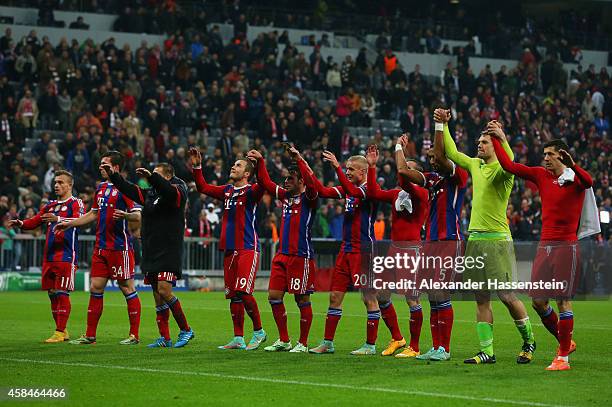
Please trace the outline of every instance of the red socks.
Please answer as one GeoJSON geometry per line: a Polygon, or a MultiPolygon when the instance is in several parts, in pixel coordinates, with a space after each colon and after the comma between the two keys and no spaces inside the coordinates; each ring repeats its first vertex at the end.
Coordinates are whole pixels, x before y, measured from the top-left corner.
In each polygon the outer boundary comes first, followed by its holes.
{"type": "Polygon", "coordinates": [[[243,329],[244,325],[244,311],[245,313],[244,305],[241,299],[236,297],[230,299],[230,310],[233,324],[234,332],[234,336],[244,337],[243,329]]]}
{"type": "Polygon", "coordinates": [[[240,297],[242,300],[244,305],[244,309],[251,319],[253,323],[253,330],[258,331],[262,329],[262,325],[257,303],[253,295],[245,294],[240,297]]]}
{"type": "Polygon", "coordinates": [[[539,314],[543,324],[550,333],[558,339],[558,316],[550,305],[547,309],[543,314],[539,314]]]}
{"type": "Polygon", "coordinates": [[[452,329],[454,318],[454,313],[450,299],[437,304],[437,327],[439,338],[439,346],[443,346],[446,352],[450,352],[450,342],[452,329]]]}
{"type": "Polygon", "coordinates": [[[300,311],[300,337],[299,341],[302,345],[307,346],[309,333],[313,318],[313,314],[312,309],[311,302],[307,302],[298,304],[300,311]]]}
{"type": "Polygon", "coordinates": [[[379,321],[381,314],[380,310],[376,310],[372,311],[367,311],[367,332],[366,343],[371,345],[375,345],[377,337],[379,321]]]}
{"type": "Polygon", "coordinates": [[[58,302],[57,297],[57,293],[52,293],[54,294],[49,293],[48,295],[49,297],[52,315],[52,316],[57,327],[57,304],[58,302]]]}
{"type": "Polygon", "coordinates": [[[339,321],[342,316],[342,309],[334,308],[329,307],[328,311],[325,324],[325,328],[324,339],[326,340],[333,341],[337,327],[339,321]]]}
{"type": "Polygon", "coordinates": [[[56,309],[56,330],[61,332],[65,331],[67,323],[71,310],[71,304],[70,300],[69,293],[64,291],[59,291],[56,295],[56,302],[57,300],[56,309]]]}
{"type": "Polygon", "coordinates": [[[279,332],[279,339],[283,342],[287,342],[290,340],[288,332],[287,323],[287,317],[286,310],[284,304],[282,300],[270,300],[269,302],[271,306],[273,315],[279,332]]]}
{"type": "Polygon", "coordinates": [[[409,324],[410,336],[410,347],[415,351],[419,352],[419,341],[423,319],[422,306],[419,304],[413,307],[410,307],[410,320],[409,324]]]}
{"type": "Polygon", "coordinates": [[[574,320],[573,317],[573,311],[568,311],[564,312],[560,312],[559,315],[558,328],[559,352],[559,356],[567,357],[569,353],[573,331],[574,320]]]}
{"type": "Polygon", "coordinates": [[[141,303],[139,299],[138,295],[135,290],[134,292],[125,296],[127,307],[130,326],[130,334],[134,335],[137,338],[139,338],[139,329],[141,313],[141,303]]]}
{"type": "Polygon", "coordinates": [[[170,340],[169,323],[169,304],[163,304],[156,307],[156,320],[158,327],[159,332],[162,337],[166,340],[170,340]]]}
{"type": "Polygon", "coordinates": [[[383,319],[391,334],[393,340],[400,341],[403,337],[400,330],[397,315],[393,303],[390,301],[385,303],[380,303],[380,311],[383,319]]]}
{"type": "Polygon", "coordinates": [[[434,301],[430,301],[430,325],[432,340],[432,345],[434,349],[438,349],[440,345],[440,335],[438,319],[438,302],[434,301]]]}
{"type": "Polygon", "coordinates": [[[90,293],[90,299],[88,309],[86,337],[96,337],[97,326],[103,310],[103,293],[90,293]]]}
{"type": "Polygon", "coordinates": [[[172,312],[174,318],[181,331],[189,331],[190,328],[187,322],[186,317],[182,309],[180,302],[177,297],[174,297],[169,301],[167,303],[169,307],[172,312]]]}

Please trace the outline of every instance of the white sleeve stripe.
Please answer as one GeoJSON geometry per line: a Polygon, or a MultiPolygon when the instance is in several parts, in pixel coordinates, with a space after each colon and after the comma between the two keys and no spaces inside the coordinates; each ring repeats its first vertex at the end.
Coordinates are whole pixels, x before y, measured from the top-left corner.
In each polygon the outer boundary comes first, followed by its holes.
{"type": "Polygon", "coordinates": [[[340,199],[341,197],[342,199],[342,195],[337,187],[333,187],[333,188],[337,193],[340,199]]]}
{"type": "Polygon", "coordinates": [[[276,198],[278,201],[279,197],[279,187],[280,186],[276,185],[275,196],[276,194],[276,198]]]}

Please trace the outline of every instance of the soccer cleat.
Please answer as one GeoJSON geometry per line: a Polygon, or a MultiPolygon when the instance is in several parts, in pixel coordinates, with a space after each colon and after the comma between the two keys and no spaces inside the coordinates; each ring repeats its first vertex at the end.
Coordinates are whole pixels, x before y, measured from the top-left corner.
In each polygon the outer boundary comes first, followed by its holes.
{"type": "Polygon", "coordinates": [[[161,348],[159,347],[167,348],[171,348],[172,346],[172,340],[170,339],[167,340],[163,337],[159,337],[152,343],[148,345],[147,344],[147,348],[161,348]]]}
{"type": "Polygon", "coordinates": [[[316,347],[309,350],[309,353],[316,354],[334,353],[335,351],[334,345],[333,341],[325,340],[323,340],[320,345],[316,347]]]}
{"type": "Polygon", "coordinates": [[[421,352],[413,350],[410,346],[409,346],[400,353],[395,355],[396,358],[413,358],[421,354],[419,353],[421,352]]]}
{"type": "Polygon", "coordinates": [[[464,360],[465,365],[466,364],[495,364],[496,360],[495,355],[491,355],[491,356],[481,351],[473,357],[464,360]]]}
{"type": "Polygon", "coordinates": [[[293,353],[308,353],[308,347],[299,342],[288,352],[293,353]]]}
{"type": "Polygon", "coordinates": [[[402,348],[406,345],[406,342],[404,338],[400,339],[402,340],[391,340],[388,345],[386,349],[380,354],[383,356],[389,356],[393,355],[396,351],[402,348]]]}
{"type": "Polygon", "coordinates": [[[429,351],[424,354],[419,355],[415,357],[418,360],[430,360],[431,356],[436,353],[436,350],[433,346],[429,351]]]}
{"type": "MultiPolygon", "coordinates": [[[[568,354],[568,355],[576,351],[576,342],[573,340],[571,340],[570,348],[568,354]]],[[[560,350],[559,346],[557,349],[557,355],[559,355],[560,350]]]]}
{"type": "Polygon", "coordinates": [[[119,344],[124,345],[135,345],[139,344],[139,340],[135,335],[131,334],[130,333],[129,337],[119,342],[119,344]]]}
{"type": "Polygon", "coordinates": [[[77,339],[71,341],[68,343],[75,345],[86,345],[95,344],[96,342],[96,338],[94,337],[88,337],[85,335],[83,335],[77,339]]]}
{"type": "Polygon", "coordinates": [[[451,356],[450,353],[446,352],[445,348],[441,346],[431,355],[430,360],[435,361],[445,361],[450,360],[451,356]]]}
{"type": "Polygon", "coordinates": [[[286,342],[284,342],[279,339],[278,339],[271,345],[264,348],[265,351],[272,352],[285,351],[289,351],[293,348],[290,341],[286,342]]]}
{"type": "Polygon", "coordinates": [[[188,330],[190,331],[185,331],[181,330],[179,333],[178,338],[176,342],[173,347],[176,348],[180,348],[185,346],[189,342],[196,337],[192,329],[188,330]]]}
{"type": "Polygon", "coordinates": [[[376,347],[377,346],[366,343],[365,344],[360,347],[360,348],[350,352],[351,355],[375,355],[376,353],[376,347]]]}
{"type": "Polygon", "coordinates": [[[230,350],[233,349],[244,350],[246,347],[246,345],[243,337],[239,336],[235,336],[230,342],[225,345],[219,346],[218,349],[230,350]]]}
{"type": "Polygon", "coordinates": [[[260,331],[255,331],[252,338],[246,348],[247,351],[254,350],[258,349],[262,343],[266,341],[267,339],[267,335],[263,329],[258,330],[260,331]]]}
{"type": "Polygon", "coordinates": [[[563,359],[565,358],[558,356],[553,360],[553,362],[545,369],[548,371],[557,371],[570,370],[571,368],[569,362],[563,359]]]}
{"type": "Polygon", "coordinates": [[[517,363],[520,364],[525,364],[530,363],[533,359],[533,353],[535,352],[536,348],[536,343],[534,342],[533,344],[525,343],[523,344],[522,349],[517,358],[517,363]]]}
{"type": "Polygon", "coordinates": [[[52,336],[45,340],[44,343],[58,343],[66,341],[66,333],[59,331],[55,331],[52,336]]]}

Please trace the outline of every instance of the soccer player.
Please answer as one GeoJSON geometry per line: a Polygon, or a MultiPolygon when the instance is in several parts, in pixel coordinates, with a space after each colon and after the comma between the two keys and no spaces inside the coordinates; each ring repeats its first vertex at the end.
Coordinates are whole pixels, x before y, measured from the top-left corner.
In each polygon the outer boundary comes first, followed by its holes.
{"type": "MultiPolygon", "coordinates": [[[[289,167],[289,174],[284,183],[284,188],[272,182],[265,166],[265,161],[259,151],[253,150],[246,155],[250,159],[257,162],[257,179],[270,194],[283,203],[279,247],[272,261],[268,295],[273,315],[279,331],[279,339],[263,350],[272,351],[308,352],[308,336],[313,317],[310,296],[314,291],[314,277],[316,272],[312,242],[312,228],[318,204],[318,194],[315,188],[305,186],[301,173],[297,167],[289,167]],[[287,327],[287,316],[283,300],[285,292],[293,293],[300,312],[300,337],[298,343],[292,348],[287,327]]],[[[295,161],[303,160],[298,151],[292,147],[288,149],[295,161]]]]}
{"type": "Polygon", "coordinates": [[[333,272],[329,306],[325,326],[325,334],[324,339],[319,346],[308,351],[315,354],[334,353],[335,349],[333,341],[338,323],[342,315],[342,303],[347,290],[351,287],[361,289],[362,297],[367,310],[367,342],[358,349],[350,353],[354,355],[376,355],[375,345],[377,336],[380,313],[375,291],[371,286],[372,245],[375,240],[373,226],[377,210],[377,202],[366,198],[366,177],[368,164],[364,156],[352,156],[347,161],[345,174],[333,153],[326,151],[322,155],[335,169],[342,186],[332,187],[325,187],[312,175],[304,161],[298,161],[298,165],[308,187],[315,187],[322,198],[345,199],[345,209],[343,227],[343,239],[339,255],[333,272]]]}
{"type": "Polygon", "coordinates": [[[168,347],[180,348],[185,346],[196,336],[187,320],[180,301],[173,293],[172,288],[182,276],[183,245],[184,239],[185,217],[188,189],[184,181],[175,176],[174,169],[169,163],[159,163],[152,172],[144,168],[138,168],[135,174],[147,180],[151,187],[144,189],[126,180],[108,164],[103,164],[103,169],[110,175],[110,179],[123,194],[142,206],[142,257],[141,268],[145,276],[145,284],[151,285],[156,306],[157,322],[160,337],[154,342],[148,345],[149,348],[168,347]],[[177,340],[173,346],[169,331],[169,312],[171,312],[180,330],[177,340]]]}
{"type": "MultiPolygon", "coordinates": [[[[420,233],[427,216],[429,206],[427,190],[410,182],[399,179],[400,188],[389,190],[382,190],[376,181],[376,163],[380,154],[375,146],[370,146],[366,157],[369,165],[367,179],[367,194],[368,198],[391,204],[392,227],[391,232],[392,243],[388,256],[393,257],[397,254],[409,253],[414,257],[419,257],[421,237],[420,233]]],[[[381,290],[378,294],[378,300],[383,318],[391,332],[392,338],[387,348],[382,353],[383,357],[392,355],[407,344],[400,332],[395,310],[391,301],[390,290],[381,290]]],[[[403,290],[411,311],[410,325],[411,339],[411,345],[395,357],[411,357],[413,353],[418,354],[418,338],[414,343],[413,326],[413,315],[418,302],[414,301],[412,290],[403,290]]],[[[400,281],[401,271],[396,270],[395,280],[400,281]]],[[[400,151],[403,147],[398,140],[395,151],[400,151]]],[[[416,269],[407,272],[414,276],[416,269]]],[[[420,314],[422,323],[422,310],[420,314]]]]}
{"type": "MultiPolygon", "coordinates": [[[[462,254],[463,238],[460,229],[460,214],[467,185],[468,173],[446,158],[444,151],[443,124],[439,123],[435,131],[434,147],[426,152],[433,171],[423,173],[409,168],[402,149],[395,151],[399,177],[429,189],[430,208],[426,223],[426,235],[425,254],[431,257],[454,258],[462,254]]],[[[414,356],[420,360],[442,361],[450,359],[450,342],[454,316],[449,290],[428,291],[430,306],[430,324],[433,346],[428,352],[419,355],[411,353],[407,356],[414,356]]],[[[450,282],[455,280],[455,270],[444,270],[440,267],[434,267],[433,270],[420,270],[419,274],[426,275],[436,282],[450,282]]],[[[410,324],[411,332],[411,343],[418,345],[422,320],[422,311],[417,303],[415,312],[411,312],[410,324]]],[[[406,141],[405,137],[401,137],[399,143],[405,145],[406,141]]]]}
{"type": "Polygon", "coordinates": [[[47,223],[46,240],[43,256],[41,290],[46,290],[50,299],[52,315],[56,325],[54,334],[43,342],[47,343],[57,343],[69,340],[69,334],[66,327],[71,311],[71,305],[69,293],[74,290],[74,281],[78,258],[78,234],[77,230],[57,231],[56,227],[60,222],[69,221],[83,215],[84,209],[82,201],[72,196],[73,177],[70,172],[63,170],[57,170],[54,177],[54,191],[58,199],[49,201],[34,217],[23,220],[9,220],[9,227],[19,227],[25,230],[38,228],[43,223],[47,223]]]}
{"type": "Polygon", "coordinates": [[[558,341],[559,345],[556,357],[546,370],[570,370],[568,355],[577,349],[572,337],[574,320],[571,301],[579,276],[579,257],[577,239],[577,233],[586,189],[592,187],[593,181],[590,175],[576,164],[569,153],[567,144],[559,139],[552,140],[543,145],[544,166],[529,167],[512,161],[501,145],[500,140],[505,140],[505,135],[500,125],[492,124],[490,134],[494,135],[493,142],[496,154],[502,167],[508,172],[535,183],[538,188],[542,204],[542,232],[532,270],[532,281],[565,281],[569,284],[564,292],[540,290],[532,292],[533,307],[539,314],[543,324],[558,341]],[[559,318],[549,304],[548,299],[555,296],[559,312],[559,318]],[[567,173],[571,174],[569,178],[563,177],[567,173]]]}
{"type": "Polygon", "coordinates": [[[87,318],[87,329],[85,334],[69,343],[86,345],[96,343],[96,336],[98,323],[103,311],[103,301],[105,288],[109,279],[116,281],[126,300],[130,327],[128,338],[122,340],[119,344],[128,345],[134,345],[139,343],[139,330],[141,310],[141,303],[134,285],[134,253],[128,228],[128,221],[140,221],[140,209],[133,201],[118,190],[109,179],[109,174],[104,170],[104,166],[110,166],[116,172],[120,171],[124,162],[124,158],[122,154],[116,151],[109,151],[102,156],[99,168],[104,181],[98,185],[90,211],[80,218],[61,224],[57,229],[64,230],[73,227],[84,226],[96,220],[96,240],[91,265],[90,297],[87,318]]]}
{"type": "Polygon", "coordinates": [[[199,192],[223,202],[223,212],[221,236],[219,243],[219,249],[224,251],[224,274],[226,298],[230,300],[230,309],[234,330],[234,338],[225,345],[219,346],[219,349],[238,349],[255,350],[268,339],[262,325],[257,303],[253,293],[259,261],[259,243],[256,227],[256,208],[265,191],[259,183],[251,184],[249,180],[255,171],[253,163],[249,159],[243,158],[236,160],[230,171],[231,184],[220,186],[208,184],[204,178],[201,166],[202,157],[198,149],[190,148],[190,154],[194,178],[199,192]],[[252,320],[254,332],[248,346],[244,340],[244,314],[245,310],[252,320]]]}
{"type": "MultiPolygon", "coordinates": [[[[493,282],[503,283],[511,281],[515,266],[514,253],[511,236],[506,216],[507,203],[513,186],[514,176],[503,170],[497,159],[490,136],[487,131],[483,132],[478,141],[478,156],[473,159],[458,151],[448,127],[451,112],[439,109],[434,112],[435,123],[444,123],[444,145],[446,157],[468,171],[472,176],[473,193],[471,217],[468,229],[470,233],[465,253],[465,258],[484,259],[484,267],[466,267],[463,278],[482,283],[493,282]]],[[[490,290],[479,290],[475,292],[477,307],[477,331],[480,343],[480,350],[475,356],[463,362],[469,364],[490,364],[496,362],[493,345],[493,315],[490,300],[490,290]]],[[[523,340],[522,348],[517,358],[517,363],[526,364],[532,360],[536,347],[532,326],[524,305],[512,291],[497,290],[497,295],[508,309],[523,340]]],[[[510,157],[514,156],[505,138],[502,145],[510,157]]]]}

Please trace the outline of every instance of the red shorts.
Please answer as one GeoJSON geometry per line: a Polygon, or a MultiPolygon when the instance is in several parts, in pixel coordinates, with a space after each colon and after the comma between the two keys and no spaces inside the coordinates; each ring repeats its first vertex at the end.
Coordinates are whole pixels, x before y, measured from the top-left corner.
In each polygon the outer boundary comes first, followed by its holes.
{"type": "Polygon", "coordinates": [[[371,288],[373,277],[371,264],[373,256],[369,253],[354,253],[341,251],[337,257],[335,267],[332,276],[331,291],[346,292],[352,287],[358,289],[371,288]]]}
{"type": "Polygon", "coordinates": [[[227,299],[235,297],[237,292],[242,292],[248,294],[253,294],[255,282],[259,261],[259,252],[252,250],[236,250],[234,251],[226,251],[224,259],[224,271],[225,293],[227,299]]]}
{"type": "Polygon", "coordinates": [[[91,277],[101,277],[114,280],[126,280],[134,278],[134,267],[135,263],[133,250],[117,250],[101,249],[95,248],[92,258],[91,277]]]}
{"type": "MultiPolygon", "coordinates": [[[[382,264],[384,267],[384,272],[374,275],[383,282],[395,284],[395,288],[390,288],[386,289],[395,293],[412,297],[418,297],[419,294],[417,277],[419,272],[418,261],[421,251],[421,246],[413,244],[400,246],[392,242],[385,257],[394,259],[393,263],[393,267],[389,268],[382,264]],[[396,262],[399,254],[399,264],[396,262]]],[[[377,288],[385,288],[379,281],[376,285],[377,288]]]]}
{"type": "Polygon", "coordinates": [[[274,290],[286,292],[293,294],[310,294],[314,292],[314,285],[316,268],[314,260],[292,255],[286,255],[281,253],[277,253],[272,260],[269,284],[269,290],[274,290]]]}
{"type": "Polygon", "coordinates": [[[440,241],[432,241],[425,244],[423,252],[424,256],[418,274],[418,280],[419,286],[425,282],[430,288],[433,283],[442,282],[446,283],[460,281],[463,270],[462,265],[457,265],[457,259],[464,255],[464,241],[458,240],[442,240],[440,241]]]}
{"type": "Polygon", "coordinates": [[[580,277],[580,255],[578,242],[560,242],[540,242],[532,268],[531,279],[532,282],[553,282],[553,280],[564,283],[564,289],[534,289],[530,290],[529,295],[533,298],[571,298],[575,293],[580,277]]]}
{"type": "Polygon", "coordinates": [[[172,287],[176,285],[176,276],[174,273],[168,272],[161,272],[159,273],[147,273],[145,276],[144,280],[144,284],[150,285],[154,281],[160,282],[158,281],[163,281],[172,283],[172,287]]]}
{"type": "Polygon", "coordinates": [[[77,267],[76,265],[68,262],[43,262],[42,271],[41,289],[44,290],[57,289],[55,290],[74,291],[74,284],[75,274],[77,267]]]}

